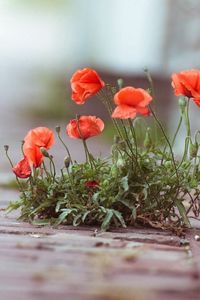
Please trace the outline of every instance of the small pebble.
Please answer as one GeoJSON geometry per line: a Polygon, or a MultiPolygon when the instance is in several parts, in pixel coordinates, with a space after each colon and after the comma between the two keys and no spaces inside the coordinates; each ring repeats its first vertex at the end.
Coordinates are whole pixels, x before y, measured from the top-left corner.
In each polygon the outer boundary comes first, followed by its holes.
{"type": "Polygon", "coordinates": [[[195,237],[194,237],[196,241],[200,241],[200,236],[199,235],[195,235],[195,237]]]}
{"type": "Polygon", "coordinates": [[[36,238],[40,238],[42,236],[39,234],[29,234],[29,236],[36,238]]]}

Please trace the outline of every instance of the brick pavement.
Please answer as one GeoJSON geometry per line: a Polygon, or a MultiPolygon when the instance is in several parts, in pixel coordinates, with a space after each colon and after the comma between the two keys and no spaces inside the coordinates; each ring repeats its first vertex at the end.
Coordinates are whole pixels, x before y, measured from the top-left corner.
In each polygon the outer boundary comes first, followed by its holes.
{"type": "MultiPolygon", "coordinates": [[[[200,229],[188,230],[184,239],[163,231],[139,228],[131,228],[116,231],[101,233],[90,227],[83,227],[75,229],[70,226],[62,226],[58,228],[34,226],[24,222],[17,221],[17,212],[6,216],[3,209],[0,214],[0,300],[50,300],[61,299],[74,300],[138,300],[149,299],[175,300],[184,299],[200,299],[200,242],[196,241],[194,236],[200,233],[200,229]]],[[[5,206],[9,200],[17,199],[17,192],[0,190],[1,208],[5,206]]]]}

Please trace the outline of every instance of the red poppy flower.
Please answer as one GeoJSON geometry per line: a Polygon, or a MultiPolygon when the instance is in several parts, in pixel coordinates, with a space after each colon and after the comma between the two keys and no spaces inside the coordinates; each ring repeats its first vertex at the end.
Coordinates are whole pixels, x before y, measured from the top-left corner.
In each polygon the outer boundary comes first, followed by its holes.
{"type": "Polygon", "coordinates": [[[92,188],[99,187],[99,183],[97,181],[93,180],[85,182],[85,186],[88,188],[92,188]]]}
{"type": "Polygon", "coordinates": [[[196,70],[192,69],[194,70],[188,70],[177,73],[172,74],[172,86],[174,89],[175,95],[178,96],[182,95],[185,96],[189,98],[193,98],[196,104],[200,107],[200,70],[196,70]]]}
{"type": "Polygon", "coordinates": [[[17,177],[22,178],[26,178],[30,177],[31,173],[31,168],[28,161],[26,157],[25,157],[15,165],[12,169],[12,170],[17,177]]]}
{"type": "Polygon", "coordinates": [[[85,68],[81,70],[77,70],[72,76],[71,80],[70,80],[72,91],[72,99],[78,104],[84,104],[86,99],[87,99],[91,96],[96,94],[99,90],[103,88],[105,84],[101,79],[95,70],[89,68],[85,68]]]}
{"type": "Polygon", "coordinates": [[[136,117],[137,112],[138,113],[142,115],[146,116],[150,114],[150,112],[147,106],[152,100],[152,98],[144,89],[131,87],[125,87],[115,94],[114,99],[114,101],[117,106],[114,111],[112,115],[113,118],[127,119],[136,117]]]}
{"type": "Polygon", "coordinates": [[[24,154],[27,158],[29,162],[30,165],[35,167],[36,168],[37,168],[42,164],[43,160],[43,156],[40,150],[41,147],[48,149],[53,145],[54,141],[54,136],[53,132],[49,129],[45,127],[40,127],[30,130],[24,139],[24,143],[23,148],[24,154]]]}
{"type": "Polygon", "coordinates": [[[23,146],[23,150],[24,154],[27,158],[28,161],[30,165],[36,168],[40,167],[43,161],[44,156],[43,155],[40,150],[40,147],[36,146],[32,143],[25,142],[23,146]]]}
{"type": "Polygon", "coordinates": [[[79,119],[79,120],[74,119],[70,121],[66,128],[66,132],[70,137],[78,139],[83,139],[85,140],[91,137],[99,135],[102,132],[104,128],[104,123],[101,119],[96,117],[97,116],[81,116],[79,119]]]}
{"type": "Polygon", "coordinates": [[[50,148],[54,143],[54,135],[52,131],[48,128],[44,127],[37,127],[37,128],[30,130],[24,139],[24,142],[34,144],[34,145],[39,147],[43,147],[47,149],[51,149],[50,148]]]}

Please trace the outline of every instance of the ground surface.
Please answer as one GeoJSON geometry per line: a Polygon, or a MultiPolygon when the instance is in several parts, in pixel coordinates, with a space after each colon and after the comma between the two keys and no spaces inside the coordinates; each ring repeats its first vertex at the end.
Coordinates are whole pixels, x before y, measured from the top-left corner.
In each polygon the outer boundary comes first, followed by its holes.
{"type": "MultiPolygon", "coordinates": [[[[62,226],[57,229],[48,227],[37,227],[16,220],[16,214],[6,216],[2,209],[0,216],[0,299],[4,300],[47,300],[63,299],[76,300],[97,300],[152,299],[173,300],[186,299],[200,299],[200,242],[195,241],[195,235],[200,234],[200,229],[189,230],[186,234],[186,238],[182,239],[170,233],[149,229],[131,229],[102,233],[98,232],[95,228],[75,228],[62,226]]],[[[17,198],[17,192],[1,190],[1,207],[5,207],[8,201],[17,198]]]]}

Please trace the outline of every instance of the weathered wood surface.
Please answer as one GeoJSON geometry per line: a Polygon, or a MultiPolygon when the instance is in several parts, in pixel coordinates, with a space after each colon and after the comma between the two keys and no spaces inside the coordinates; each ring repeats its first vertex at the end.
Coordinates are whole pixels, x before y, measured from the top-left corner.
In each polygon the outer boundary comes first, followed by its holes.
{"type": "MultiPolygon", "coordinates": [[[[168,232],[150,229],[131,229],[100,233],[94,228],[83,227],[75,229],[70,226],[62,226],[58,228],[33,226],[27,223],[16,221],[16,214],[6,216],[4,211],[0,212],[0,300],[53,300],[57,299],[78,300],[129,300],[158,299],[167,300],[172,299],[176,300],[183,299],[200,299],[200,243],[194,239],[195,235],[200,235],[200,228],[186,231],[186,241],[168,232]]],[[[16,192],[1,191],[1,207],[5,207],[8,201],[17,198],[16,192]]]]}

